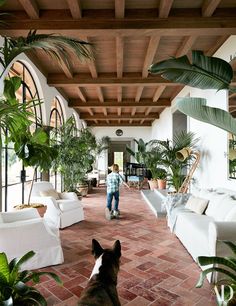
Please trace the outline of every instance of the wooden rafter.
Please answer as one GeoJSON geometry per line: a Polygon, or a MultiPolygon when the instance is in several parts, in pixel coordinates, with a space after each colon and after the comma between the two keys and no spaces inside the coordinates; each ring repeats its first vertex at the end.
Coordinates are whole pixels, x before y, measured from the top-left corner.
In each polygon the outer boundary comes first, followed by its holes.
{"type": "Polygon", "coordinates": [[[102,102],[104,102],[104,98],[103,94],[102,89],[101,87],[96,87],[96,89],[99,101],[102,102]]]}
{"type": "Polygon", "coordinates": [[[36,1],[34,0],[19,0],[19,1],[28,15],[31,19],[38,19],[39,17],[39,9],[36,1]]]}
{"type": "Polygon", "coordinates": [[[167,18],[169,14],[171,7],[173,3],[173,0],[160,0],[159,11],[159,18],[167,18]]]}
{"type": "Polygon", "coordinates": [[[175,57],[180,57],[188,53],[190,49],[191,49],[193,45],[196,40],[197,37],[193,36],[185,36],[183,42],[182,41],[181,46],[176,53],[175,57]]]}
{"type": "Polygon", "coordinates": [[[115,17],[118,18],[124,18],[125,14],[125,0],[115,0],[115,17]]]}
{"type": "Polygon", "coordinates": [[[147,78],[141,78],[139,73],[127,73],[121,78],[117,78],[114,74],[108,73],[100,73],[98,78],[92,78],[87,74],[81,73],[79,74],[74,74],[73,78],[69,79],[62,74],[48,74],[48,84],[51,86],[60,87],[76,85],[81,86],[90,86],[94,87],[94,85],[101,86],[115,86],[119,85],[130,86],[142,86],[146,85],[151,86],[159,86],[163,85],[174,86],[174,87],[179,85],[164,79],[160,75],[151,76],[147,78]]]}
{"type": "Polygon", "coordinates": [[[86,103],[85,103],[79,99],[70,99],[68,103],[69,106],[75,108],[84,108],[88,107],[93,108],[99,108],[103,107],[112,108],[123,107],[121,108],[128,107],[126,108],[139,107],[150,107],[154,108],[167,107],[171,105],[171,101],[168,99],[159,99],[158,102],[154,103],[151,99],[141,99],[139,103],[138,104],[132,99],[126,99],[121,102],[123,103],[118,103],[117,101],[113,100],[107,100],[102,103],[99,100],[95,101],[86,101],[86,103]]]}
{"type": "Polygon", "coordinates": [[[144,86],[139,86],[137,90],[135,98],[135,102],[139,102],[141,98],[142,93],[144,88],[144,86]]]}
{"type": "Polygon", "coordinates": [[[150,38],[149,43],[147,51],[144,62],[142,73],[142,77],[145,78],[148,76],[148,69],[152,63],[157,49],[160,41],[160,37],[158,36],[153,36],[151,37],[150,38]]]}
{"type": "Polygon", "coordinates": [[[122,101],[122,86],[118,86],[117,89],[117,101],[120,102],[122,101]]]}
{"type": "Polygon", "coordinates": [[[118,78],[122,78],[123,72],[123,58],[124,46],[124,42],[122,37],[121,36],[117,36],[116,39],[116,60],[117,72],[117,76],[118,78]]]}
{"type": "MultiPolygon", "coordinates": [[[[132,123],[122,121],[118,119],[119,120],[115,122],[113,122],[109,121],[109,128],[110,127],[117,127],[117,125],[122,126],[146,126],[148,127],[152,125],[151,121],[147,121],[141,120],[140,122],[134,121],[132,121],[132,123]],[[142,124],[141,121],[144,121],[142,124]],[[118,125],[117,123],[118,122],[118,125]]],[[[107,127],[108,125],[105,121],[97,122],[99,123],[95,124],[91,121],[88,121],[88,126],[105,127],[107,127]]]]}
{"type": "Polygon", "coordinates": [[[153,98],[153,102],[159,101],[158,100],[159,98],[163,92],[165,90],[166,86],[162,85],[158,87],[155,92],[153,98]]]}
{"type": "Polygon", "coordinates": [[[150,114],[146,116],[143,114],[138,113],[134,115],[136,116],[131,117],[130,114],[123,114],[119,117],[115,114],[109,114],[109,117],[99,114],[93,114],[93,116],[90,116],[86,113],[80,113],[80,118],[88,121],[95,120],[93,119],[100,120],[117,120],[119,119],[124,120],[128,120],[132,119],[134,120],[138,119],[153,120],[159,118],[159,114],[157,113],[150,113],[150,114]]]}
{"type": "Polygon", "coordinates": [[[207,17],[208,17],[212,16],[217,7],[221,1],[222,0],[205,0],[202,7],[202,16],[207,17]]]}
{"type": "Polygon", "coordinates": [[[69,68],[67,63],[66,63],[64,59],[62,59],[61,63],[61,67],[67,78],[73,78],[73,71],[72,73],[71,68],[69,68]]]}
{"type": "Polygon", "coordinates": [[[82,18],[82,11],[81,7],[80,0],[67,0],[68,5],[72,16],[74,20],[75,19],[79,19],[82,18]]]}
{"type": "Polygon", "coordinates": [[[83,89],[79,87],[77,87],[77,91],[78,95],[81,100],[81,101],[86,102],[86,98],[84,92],[83,94],[83,89]]]}
{"type": "Polygon", "coordinates": [[[229,35],[223,35],[225,36],[221,36],[214,44],[207,52],[205,52],[206,55],[211,56],[216,52],[219,48],[229,37],[229,35]]]}
{"type": "Polygon", "coordinates": [[[122,111],[120,106],[119,108],[118,106],[117,111],[117,115],[120,116],[121,116],[122,111]]]}

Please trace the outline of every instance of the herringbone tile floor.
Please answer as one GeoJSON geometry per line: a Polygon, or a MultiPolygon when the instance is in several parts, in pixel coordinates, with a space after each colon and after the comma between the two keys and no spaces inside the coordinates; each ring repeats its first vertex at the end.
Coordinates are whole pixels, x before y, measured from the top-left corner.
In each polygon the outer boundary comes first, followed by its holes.
{"type": "Polygon", "coordinates": [[[75,306],[82,291],[86,285],[94,264],[94,260],[91,254],[91,238],[97,239],[103,247],[111,247],[116,239],[121,240],[122,252],[121,267],[118,279],[118,291],[122,305],[131,306],[162,305],[160,306],[170,305],[181,306],[185,305],[208,306],[215,305],[214,298],[210,285],[206,282],[203,288],[199,289],[195,288],[200,270],[177,238],[171,234],[167,227],[165,218],[156,219],[142,198],[140,192],[134,189],[121,189],[120,205],[121,219],[108,221],[104,216],[104,211],[106,199],[105,188],[100,186],[82,200],[85,213],[85,221],[79,223],[61,231],[61,236],[65,259],[65,264],[43,269],[55,272],[62,278],[65,287],[60,287],[51,280],[45,277],[38,287],[47,299],[48,305],[69,306],[75,306]]]}

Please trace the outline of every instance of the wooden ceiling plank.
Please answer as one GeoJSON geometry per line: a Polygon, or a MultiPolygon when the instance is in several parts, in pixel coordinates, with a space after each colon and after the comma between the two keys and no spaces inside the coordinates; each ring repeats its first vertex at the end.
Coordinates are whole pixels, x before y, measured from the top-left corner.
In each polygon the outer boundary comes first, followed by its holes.
{"type": "MultiPolygon", "coordinates": [[[[128,99],[124,100],[120,104],[115,100],[105,100],[103,104],[101,106],[101,102],[98,100],[93,101],[95,100],[90,101],[88,100],[83,101],[80,99],[70,99],[68,103],[69,107],[80,108],[89,107],[94,108],[98,108],[102,107],[113,108],[122,107],[122,108],[126,107],[128,108],[137,107],[137,103],[132,99],[128,99]],[[87,103],[85,105],[84,101],[85,102],[87,103]]],[[[171,101],[168,99],[159,99],[157,103],[153,103],[152,99],[141,99],[139,103],[138,104],[139,107],[150,107],[154,108],[167,107],[171,105],[171,101]]]]}
{"type": "Polygon", "coordinates": [[[145,78],[148,76],[148,69],[153,62],[154,58],[155,55],[160,41],[160,36],[151,36],[150,38],[148,47],[144,62],[142,73],[142,77],[145,78]]]}
{"type": "Polygon", "coordinates": [[[84,93],[83,94],[83,89],[79,87],[77,87],[77,92],[80,99],[84,102],[86,102],[86,97],[84,93]]]}
{"type": "Polygon", "coordinates": [[[205,0],[202,7],[202,16],[204,17],[208,17],[212,16],[217,7],[221,1],[222,0],[205,0]]]}
{"type": "Polygon", "coordinates": [[[205,55],[210,56],[212,56],[220,47],[229,37],[229,35],[224,35],[220,37],[214,44],[206,53],[205,51],[205,55]]]}
{"type": "Polygon", "coordinates": [[[145,113],[145,117],[146,116],[151,112],[152,108],[150,107],[148,107],[145,113]]]}
{"type": "MultiPolygon", "coordinates": [[[[93,78],[97,78],[98,76],[97,70],[95,62],[95,60],[91,59],[92,60],[87,60],[86,62],[90,71],[91,75],[93,78]]],[[[83,38],[80,38],[87,42],[89,42],[89,38],[87,36],[83,36],[83,38]]]]}
{"type": "Polygon", "coordinates": [[[121,116],[121,107],[118,107],[117,110],[117,115],[120,116],[121,116]]]}
{"type": "Polygon", "coordinates": [[[175,57],[180,57],[187,54],[192,47],[194,43],[195,42],[197,37],[195,36],[186,36],[185,35],[184,40],[181,44],[181,46],[178,50],[175,55],[175,57]]]}
{"type": "Polygon", "coordinates": [[[135,102],[139,102],[141,98],[142,93],[144,88],[144,86],[139,86],[137,90],[135,98],[135,102]]]}
{"type": "Polygon", "coordinates": [[[19,0],[20,3],[26,12],[28,16],[32,19],[39,19],[39,10],[37,2],[34,0],[19,0]]]}
{"type": "Polygon", "coordinates": [[[131,87],[137,86],[139,87],[136,95],[137,101],[140,99],[144,85],[153,86],[158,86],[165,85],[177,87],[179,84],[171,82],[167,80],[162,78],[160,75],[150,76],[147,78],[141,78],[139,73],[127,73],[121,78],[117,78],[114,74],[106,73],[100,73],[98,78],[92,78],[86,73],[81,73],[79,74],[74,74],[73,78],[67,78],[62,74],[49,74],[47,79],[48,85],[58,87],[70,87],[74,85],[85,87],[85,86],[90,87],[99,86],[103,87],[108,86],[122,86],[120,85],[129,86],[133,86],[131,87]]]}
{"type": "MultiPolygon", "coordinates": [[[[142,126],[149,127],[152,125],[151,121],[144,121],[144,123],[143,124],[139,123],[137,124],[137,122],[133,122],[130,124],[125,122],[121,122],[121,120],[118,120],[118,125],[121,126],[126,127],[124,126],[128,127],[126,126],[132,126],[136,127],[138,124],[138,126],[142,126]]],[[[106,126],[113,127],[111,126],[116,127],[117,127],[117,121],[116,123],[110,122],[108,123],[110,124],[105,123],[105,121],[98,122],[96,125],[91,122],[93,121],[89,121],[88,120],[87,125],[93,127],[91,126],[102,127],[108,127],[106,126]]]]}
{"type": "Polygon", "coordinates": [[[61,68],[65,74],[67,78],[73,78],[73,73],[70,68],[69,68],[67,63],[66,63],[64,59],[62,59],[61,63],[60,67],[61,65],[61,68]]]}
{"type": "Polygon", "coordinates": [[[132,119],[132,116],[128,113],[124,113],[120,116],[118,118],[117,114],[109,114],[109,118],[99,113],[94,113],[94,114],[90,116],[86,113],[82,112],[80,114],[80,118],[84,120],[90,121],[95,119],[100,120],[115,120],[122,119],[120,120],[140,119],[151,120],[158,119],[159,117],[159,113],[150,113],[149,115],[145,116],[145,114],[140,113],[136,113],[134,117],[132,119]]]}
{"type": "Polygon", "coordinates": [[[171,9],[172,3],[173,5],[173,0],[160,0],[159,9],[159,18],[167,18],[171,9]]]}
{"type": "Polygon", "coordinates": [[[155,92],[153,98],[153,102],[157,102],[159,98],[163,92],[165,90],[166,86],[162,85],[158,87],[155,92]]]}
{"type": "Polygon", "coordinates": [[[117,72],[117,76],[118,78],[122,78],[123,74],[123,63],[124,43],[123,38],[121,36],[117,36],[116,39],[116,60],[117,72]]]}
{"type": "Polygon", "coordinates": [[[122,86],[118,86],[117,89],[117,101],[120,102],[122,101],[122,86]]]}
{"type": "Polygon", "coordinates": [[[103,107],[103,110],[104,116],[107,116],[107,109],[103,107]]]}
{"type": "Polygon", "coordinates": [[[124,18],[125,14],[125,0],[115,0],[115,17],[119,19],[122,18],[124,18]]]}
{"type": "Polygon", "coordinates": [[[103,94],[102,89],[101,87],[96,87],[96,89],[99,101],[102,102],[104,102],[104,98],[103,94]]]}
{"type": "Polygon", "coordinates": [[[67,0],[67,1],[71,14],[73,18],[74,19],[78,19],[82,18],[82,10],[80,2],[80,0],[67,0]]]}
{"type": "Polygon", "coordinates": [[[131,116],[134,116],[136,112],[136,107],[133,107],[131,112],[131,116]]]}

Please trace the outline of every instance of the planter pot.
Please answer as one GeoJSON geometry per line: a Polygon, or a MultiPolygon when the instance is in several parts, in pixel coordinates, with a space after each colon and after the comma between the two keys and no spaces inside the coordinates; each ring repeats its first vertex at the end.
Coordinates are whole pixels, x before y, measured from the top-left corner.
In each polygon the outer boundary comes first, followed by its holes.
{"type": "Polygon", "coordinates": [[[17,210],[19,210],[27,208],[33,208],[37,209],[38,212],[41,217],[44,217],[44,215],[47,209],[47,206],[46,206],[42,204],[34,203],[30,203],[32,204],[27,205],[29,204],[24,204],[15,206],[13,207],[17,210]]]}
{"type": "Polygon", "coordinates": [[[161,189],[166,189],[166,180],[164,180],[158,179],[158,188],[161,189]]]}
{"type": "Polygon", "coordinates": [[[88,185],[87,183],[80,183],[82,184],[78,184],[77,190],[79,191],[81,195],[85,197],[86,195],[87,197],[88,192],[88,188],[89,190],[88,185]]]}
{"type": "Polygon", "coordinates": [[[147,181],[149,182],[150,190],[153,190],[158,188],[158,181],[154,179],[147,181]]]}

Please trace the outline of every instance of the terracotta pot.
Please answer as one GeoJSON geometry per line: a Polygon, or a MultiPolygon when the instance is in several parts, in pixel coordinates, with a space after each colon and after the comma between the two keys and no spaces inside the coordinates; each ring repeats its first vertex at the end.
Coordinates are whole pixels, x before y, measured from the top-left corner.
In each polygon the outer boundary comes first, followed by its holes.
{"type": "Polygon", "coordinates": [[[42,206],[44,207],[38,207],[36,208],[38,212],[41,217],[44,217],[44,215],[47,209],[47,206],[42,206]]]}
{"type": "Polygon", "coordinates": [[[158,179],[158,188],[161,189],[166,189],[166,180],[164,180],[158,179]]]}
{"type": "Polygon", "coordinates": [[[88,192],[88,188],[89,190],[88,185],[89,184],[84,183],[86,184],[79,184],[77,188],[77,189],[83,197],[87,196],[88,192]]]}
{"type": "Polygon", "coordinates": [[[147,182],[149,182],[150,190],[153,190],[158,188],[158,181],[156,179],[152,179],[147,182]]]}

